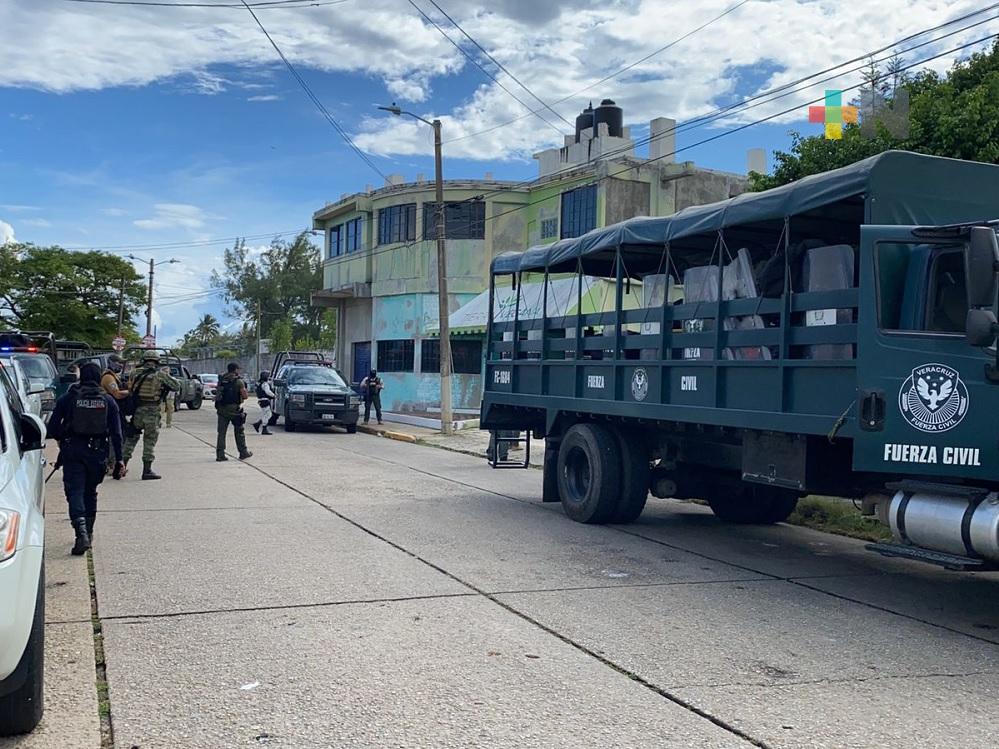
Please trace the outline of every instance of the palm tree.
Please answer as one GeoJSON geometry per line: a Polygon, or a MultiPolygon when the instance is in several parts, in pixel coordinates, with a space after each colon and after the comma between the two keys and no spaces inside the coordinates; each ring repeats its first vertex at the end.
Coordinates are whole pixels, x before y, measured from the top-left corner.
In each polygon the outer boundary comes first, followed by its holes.
{"type": "Polygon", "coordinates": [[[218,320],[210,313],[206,313],[200,320],[193,331],[198,341],[203,345],[207,345],[220,335],[220,325],[218,320]]]}

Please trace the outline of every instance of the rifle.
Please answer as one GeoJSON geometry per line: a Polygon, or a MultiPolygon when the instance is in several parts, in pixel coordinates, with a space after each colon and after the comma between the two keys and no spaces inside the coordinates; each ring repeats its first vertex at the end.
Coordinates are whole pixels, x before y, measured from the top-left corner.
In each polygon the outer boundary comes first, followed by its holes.
{"type": "Polygon", "coordinates": [[[52,471],[49,475],[43,482],[47,484],[48,482],[62,466],[61,448],[60,451],[52,471]]]}

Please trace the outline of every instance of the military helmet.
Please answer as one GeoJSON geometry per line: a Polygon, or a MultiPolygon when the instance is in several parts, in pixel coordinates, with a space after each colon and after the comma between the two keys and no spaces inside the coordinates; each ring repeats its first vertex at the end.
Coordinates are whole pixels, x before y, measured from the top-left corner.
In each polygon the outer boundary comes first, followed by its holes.
{"type": "Polygon", "coordinates": [[[160,356],[157,352],[149,350],[145,352],[142,356],[142,363],[149,362],[160,363],[160,356]]]}

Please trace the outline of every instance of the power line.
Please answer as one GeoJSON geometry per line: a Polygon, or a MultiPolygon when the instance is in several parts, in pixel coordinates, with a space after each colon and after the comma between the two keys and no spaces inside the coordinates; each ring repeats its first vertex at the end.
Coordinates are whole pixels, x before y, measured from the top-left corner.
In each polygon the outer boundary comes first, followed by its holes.
{"type": "MultiPolygon", "coordinates": [[[[414,8],[449,42],[465,57],[477,67],[484,74],[505,92],[526,109],[530,111],[531,107],[511,91],[477,60],[474,56],[469,53],[457,42],[430,16],[412,0],[408,0],[409,4],[414,8]]],[[[531,113],[561,135],[562,131],[555,125],[540,115],[539,111],[531,113]]]]}
{"type": "Polygon", "coordinates": [[[428,0],[451,24],[492,62],[540,104],[570,127],[574,127],[574,125],[533,92],[528,86],[521,81],[508,69],[493,56],[460,25],[434,0],[428,0]]]}
{"type": "Polygon", "coordinates": [[[77,251],[100,251],[114,253],[125,253],[146,250],[158,250],[207,246],[232,243],[238,240],[256,240],[308,233],[312,229],[296,229],[278,232],[270,232],[262,234],[202,240],[193,240],[189,242],[156,243],[150,244],[107,245],[103,246],[68,246],[63,249],[77,251]]]}
{"type": "Polygon", "coordinates": [[[289,71],[309,98],[324,117],[334,128],[357,155],[364,162],[388,183],[388,178],[361,149],[359,149],[350,136],[316,96],[306,82],[288,59],[259,19],[246,0],[242,0],[243,5],[253,18],[289,71]]]}
{"type": "MultiPolygon", "coordinates": [[[[720,20],[746,4],[749,0],[742,0],[704,23],[647,55],[584,87],[568,95],[556,100],[552,104],[557,105],[575,97],[634,68],[685,40],[720,20]]],[[[445,142],[445,144],[475,137],[506,127],[519,121],[532,114],[537,114],[537,110],[529,113],[480,131],[455,138],[445,142]]]]}

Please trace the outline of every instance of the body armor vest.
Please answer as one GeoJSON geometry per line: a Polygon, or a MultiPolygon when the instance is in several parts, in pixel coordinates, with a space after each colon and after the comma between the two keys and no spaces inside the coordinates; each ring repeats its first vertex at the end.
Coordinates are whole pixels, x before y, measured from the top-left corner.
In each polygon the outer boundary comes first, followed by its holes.
{"type": "Polygon", "coordinates": [[[104,390],[97,385],[89,386],[80,386],[77,391],[74,402],[71,423],[71,431],[74,436],[91,438],[96,437],[107,437],[109,433],[107,423],[108,404],[104,397],[104,390]]]}

